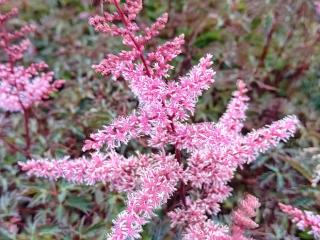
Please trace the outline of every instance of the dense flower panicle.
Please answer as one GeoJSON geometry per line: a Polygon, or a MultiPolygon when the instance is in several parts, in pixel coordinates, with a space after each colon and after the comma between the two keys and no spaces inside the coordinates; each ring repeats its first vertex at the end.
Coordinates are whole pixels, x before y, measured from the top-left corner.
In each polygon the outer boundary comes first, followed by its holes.
{"type": "MultiPolygon", "coordinates": [[[[212,125],[205,128],[212,138],[208,137],[204,134],[203,139],[199,139],[198,148],[193,150],[190,147],[191,154],[188,160],[188,165],[183,174],[183,180],[187,183],[191,184],[195,190],[198,189],[195,196],[205,196],[199,198],[188,205],[192,210],[191,214],[186,210],[177,209],[170,214],[174,225],[181,224],[185,224],[187,219],[192,219],[193,222],[186,223],[191,225],[194,223],[195,218],[191,216],[196,210],[198,215],[206,216],[206,213],[212,214],[216,214],[220,211],[219,204],[229,197],[232,189],[224,186],[233,178],[234,173],[238,167],[242,167],[244,163],[252,161],[256,157],[258,153],[264,152],[274,145],[278,144],[281,139],[285,139],[293,135],[296,128],[297,120],[293,115],[274,123],[270,126],[259,130],[246,136],[237,138],[233,133],[219,130],[212,125]],[[280,139],[279,131],[281,134],[280,139]]],[[[190,144],[191,140],[185,138],[184,140],[190,144]]],[[[193,135],[197,141],[197,134],[193,135]]],[[[198,131],[200,135],[203,131],[198,131]]]]}
{"type": "Polygon", "coordinates": [[[197,99],[203,91],[208,89],[214,82],[214,77],[215,73],[212,68],[212,55],[208,54],[208,55],[200,59],[199,64],[192,68],[190,72],[185,76],[180,78],[178,82],[170,82],[168,85],[168,94],[166,94],[170,96],[166,101],[166,105],[168,114],[175,120],[179,121],[187,119],[188,115],[189,114],[193,115],[197,99]]]}
{"type": "MultiPolygon", "coordinates": [[[[197,98],[203,90],[208,88],[213,81],[214,71],[210,68],[212,63],[210,54],[200,60],[200,64],[193,68],[188,75],[190,77],[181,78],[180,82],[176,83],[170,83],[166,84],[164,80],[157,77],[151,77],[144,75],[142,70],[138,68],[128,73],[126,72],[123,74],[125,78],[130,80],[130,86],[140,101],[141,105],[138,113],[137,111],[135,121],[130,121],[136,130],[140,129],[140,135],[148,135],[152,132],[151,137],[155,137],[150,142],[157,144],[167,143],[170,139],[175,142],[176,133],[171,134],[165,130],[171,127],[170,126],[173,121],[183,120],[187,118],[187,112],[193,112],[194,110],[197,98]],[[159,137],[165,133],[166,139],[159,139],[159,137]],[[146,121],[148,124],[147,131],[143,131],[146,129],[146,121]]],[[[90,139],[86,141],[83,150],[96,149],[100,149],[105,143],[110,149],[117,145],[113,144],[115,141],[114,137],[117,130],[112,127],[106,126],[104,130],[101,130],[94,134],[90,135],[90,139]]],[[[124,119],[121,117],[109,126],[119,126],[120,129],[123,129],[122,125],[124,119]]],[[[126,137],[122,139],[118,138],[119,142],[125,142],[130,139],[126,137]]],[[[139,134],[127,134],[126,136],[136,137],[139,134]]],[[[131,128],[127,133],[132,132],[131,128]]]]}
{"type": "MultiPolygon", "coordinates": [[[[122,53],[118,55],[109,54],[107,58],[98,65],[93,66],[97,71],[105,75],[112,74],[116,78],[120,77],[120,73],[129,71],[134,68],[133,63],[139,59],[141,59],[145,69],[144,69],[149,76],[151,75],[151,67],[148,66],[143,54],[144,46],[164,28],[168,18],[167,14],[160,16],[152,26],[144,29],[138,26],[135,22],[136,15],[139,13],[142,8],[142,0],[136,1],[138,0],[127,1],[121,7],[120,1],[113,0],[108,2],[116,6],[117,11],[113,13],[106,13],[102,16],[98,15],[90,18],[89,22],[95,29],[97,31],[110,34],[114,36],[121,36],[123,39],[123,43],[132,49],[130,51],[122,51],[122,53]],[[114,23],[112,23],[118,21],[122,21],[123,25],[119,26],[114,23]]],[[[163,63],[158,65],[168,66],[163,63]]]]}
{"type": "Polygon", "coordinates": [[[252,132],[245,136],[243,140],[242,144],[249,146],[245,151],[247,162],[248,163],[252,161],[256,158],[258,154],[266,152],[269,149],[278,145],[282,141],[286,141],[293,136],[297,129],[299,122],[296,116],[292,115],[286,117],[281,120],[274,122],[270,125],[252,132]]]}
{"type": "Polygon", "coordinates": [[[254,222],[251,218],[255,217],[256,215],[256,209],[260,207],[260,205],[259,200],[255,197],[251,195],[247,194],[244,198],[240,203],[240,204],[237,210],[233,212],[233,219],[232,234],[234,238],[239,237],[238,239],[246,239],[244,236],[245,230],[247,230],[254,229],[258,227],[258,224],[254,222]]]}
{"type": "Polygon", "coordinates": [[[245,113],[248,107],[247,103],[249,99],[246,95],[247,89],[243,81],[238,81],[238,90],[234,92],[233,97],[228,106],[226,111],[220,119],[218,125],[219,128],[224,128],[228,131],[239,133],[243,127],[243,121],[244,121],[246,117],[245,113]]]}
{"type": "MultiPolygon", "coordinates": [[[[142,9],[143,7],[142,0],[127,0],[123,6],[123,10],[125,15],[127,16],[129,20],[135,20],[137,16],[142,9]]],[[[108,1],[112,3],[114,1],[108,1]]],[[[120,3],[120,1],[117,2],[120,3]]]]}
{"type": "Polygon", "coordinates": [[[280,203],[279,205],[281,210],[285,213],[288,214],[289,218],[295,223],[296,223],[299,229],[302,230],[310,230],[310,232],[317,238],[315,239],[320,239],[320,215],[316,215],[309,211],[303,211],[299,209],[289,205],[287,205],[280,203]]]}
{"type": "Polygon", "coordinates": [[[234,214],[234,224],[232,229],[212,221],[209,216],[216,215],[220,212],[220,204],[231,195],[232,188],[227,185],[233,177],[236,169],[254,160],[257,156],[292,136],[297,129],[298,121],[295,116],[289,116],[270,125],[245,135],[241,134],[248,100],[246,87],[243,81],[238,81],[238,88],[234,93],[225,113],[217,123],[188,123],[189,117],[194,114],[197,100],[204,90],[208,89],[214,81],[215,72],[212,68],[212,58],[210,54],[200,59],[199,64],[192,68],[187,75],[174,80],[169,79],[168,72],[173,68],[169,62],[181,52],[184,41],[183,35],[149,52],[145,52],[146,43],[163,29],[168,15],[163,15],[150,27],[141,27],[134,21],[141,8],[141,0],[131,0],[124,3],[118,0],[107,0],[115,6],[115,12],[93,17],[88,21],[98,31],[121,37],[128,50],[115,54],[110,54],[99,64],[92,67],[104,76],[113,75],[114,80],[121,77],[126,81],[139,101],[139,108],[126,117],[122,116],[90,136],[85,142],[83,150],[95,150],[91,159],[53,161],[32,161],[20,165],[32,175],[57,178],[61,177],[71,181],[93,184],[98,181],[106,181],[114,189],[128,192],[127,207],[114,222],[114,226],[107,239],[139,239],[143,224],[150,220],[154,210],[167,202],[173,194],[174,207],[167,214],[171,219],[173,227],[184,227],[184,239],[209,240],[216,240],[247,239],[243,234],[245,230],[256,226],[250,218],[254,216],[254,210],[259,205],[257,199],[248,195],[234,214]],[[138,137],[146,138],[148,146],[154,150],[158,148],[161,154],[140,155],[136,157],[124,158],[115,153],[118,146],[138,137]],[[100,150],[106,147],[109,153],[102,160],[100,150]],[[167,154],[164,150],[174,148],[175,155],[167,154]]]}
{"type": "Polygon", "coordinates": [[[83,148],[84,151],[91,149],[98,149],[102,148],[105,143],[110,148],[118,147],[120,143],[126,143],[130,138],[137,137],[139,133],[137,127],[139,123],[139,117],[134,114],[127,117],[123,117],[119,118],[110,125],[103,128],[105,129],[100,130],[96,133],[90,135],[91,139],[87,139],[83,148]]]}
{"type": "Polygon", "coordinates": [[[124,191],[132,191],[137,187],[139,178],[144,170],[142,169],[149,167],[152,163],[154,161],[151,156],[144,155],[137,157],[132,157],[126,158],[114,152],[112,152],[107,155],[99,153],[96,153],[92,155],[91,159],[86,158],[82,158],[71,160],[67,157],[59,160],[50,160],[46,159],[38,160],[31,160],[26,163],[19,163],[23,171],[27,171],[28,175],[34,175],[38,177],[42,177],[57,180],[59,177],[74,183],[92,185],[98,182],[109,182],[111,190],[124,191]]]}
{"type": "Polygon", "coordinates": [[[212,222],[206,222],[203,224],[198,224],[192,225],[188,228],[187,229],[186,233],[183,237],[183,240],[237,240],[233,238],[228,234],[229,230],[226,226],[219,225],[212,222]]]}
{"type": "Polygon", "coordinates": [[[184,39],[184,35],[180,35],[180,36],[175,38],[171,41],[169,41],[160,46],[153,52],[152,52],[147,55],[147,60],[150,65],[152,70],[155,77],[162,77],[160,76],[168,77],[167,73],[168,73],[169,70],[173,69],[173,66],[168,63],[171,61],[182,52],[182,45],[183,45],[185,41],[184,39]]]}
{"type": "Polygon", "coordinates": [[[145,35],[143,36],[138,36],[138,42],[140,43],[144,43],[150,40],[156,36],[159,35],[160,31],[165,28],[166,24],[168,20],[168,15],[169,14],[165,13],[163,15],[156,19],[156,20],[151,26],[144,29],[145,35]]]}
{"type": "Polygon", "coordinates": [[[0,79],[2,80],[0,83],[0,108],[10,111],[21,111],[30,107],[35,103],[40,102],[50,96],[48,95],[60,88],[63,84],[63,80],[53,81],[53,72],[40,72],[48,68],[47,67],[46,64],[42,63],[39,64],[34,64],[26,68],[22,66],[12,67],[8,64],[0,64],[0,79]]]}
{"type": "MultiPolygon", "coordinates": [[[[31,47],[31,42],[27,39],[23,39],[26,35],[35,31],[35,26],[27,25],[16,31],[9,30],[5,25],[7,21],[18,13],[17,9],[15,8],[4,14],[0,14],[0,51],[4,52],[6,63],[0,63],[0,108],[9,111],[23,111],[36,103],[40,102],[48,97],[53,92],[60,88],[63,84],[62,80],[53,81],[53,72],[47,71],[48,67],[45,63],[34,63],[27,67],[18,64],[18,61],[22,59],[25,53],[31,47]]],[[[2,1],[1,4],[6,3],[6,1],[2,1]]]]}
{"type": "Polygon", "coordinates": [[[186,207],[176,208],[175,210],[168,213],[172,223],[172,227],[179,226],[186,228],[191,227],[197,225],[202,225],[212,221],[208,220],[207,214],[212,215],[217,215],[220,211],[220,205],[223,201],[225,199],[231,195],[231,189],[228,185],[224,185],[219,187],[204,186],[201,192],[196,190],[190,191],[190,196],[194,197],[195,200],[190,197],[186,198],[186,207]],[[197,194],[203,197],[201,198],[196,198],[197,194]]]}
{"type": "MultiPolygon", "coordinates": [[[[248,240],[252,238],[247,238],[244,234],[246,229],[253,229],[259,226],[251,219],[256,215],[255,211],[260,205],[258,199],[251,195],[247,195],[240,203],[240,205],[237,210],[233,214],[233,224],[231,232],[227,226],[220,225],[211,221],[205,221],[205,219],[202,221],[194,221],[194,223],[189,225],[183,238],[183,240],[221,240],[248,240]]],[[[197,214],[193,215],[197,218],[197,214]]],[[[190,215],[187,217],[192,218],[190,215]]]]}
{"type": "Polygon", "coordinates": [[[142,225],[154,215],[153,210],[165,203],[175,191],[175,187],[179,181],[182,168],[173,156],[157,155],[159,156],[155,156],[156,163],[145,168],[142,176],[140,189],[128,195],[127,207],[117,218],[114,222],[114,226],[107,239],[114,240],[139,239],[142,231],[142,225]]]}

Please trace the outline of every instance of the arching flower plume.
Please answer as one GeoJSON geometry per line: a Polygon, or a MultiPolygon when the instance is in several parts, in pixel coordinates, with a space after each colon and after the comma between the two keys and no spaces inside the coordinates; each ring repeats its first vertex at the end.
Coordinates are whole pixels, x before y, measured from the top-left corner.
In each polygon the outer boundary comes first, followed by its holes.
{"type": "Polygon", "coordinates": [[[209,217],[220,213],[220,204],[231,195],[232,188],[228,184],[237,169],[252,161],[260,154],[293,136],[299,123],[295,116],[289,116],[245,135],[241,134],[248,102],[247,89],[244,82],[239,80],[231,101],[228,105],[225,113],[218,122],[190,123],[189,119],[194,113],[198,97],[214,83],[215,72],[212,68],[212,55],[204,56],[186,75],[176,79],[170,79],[168,71],[174,67],[169,62],[182,52],[183,36],[178,37],[152,50],[146,49],[147,43],[161,32],[168,19],[167,14],[161,15],[151,27],[140,27],[136,20],[137,15],[142,9],[142,0],[129,0],[125,2],[118,0],[107,0],[106,3],[113,4],[115,11],[92,17],[89,22],[97,31],[121,38],[127,50],[123,51],[118,54],[110,54],[100,63],[92,67],[103,76],[111,76],[115,80],[121,77],[126,81],[139,101],[139,108],[127,116],[121,116],[91,135],[85,142],[83,151],[92,151],[92,158],[87,158],[72,160],[31,160],[26,163],[21,163],[22,168],[30,174],[42,177],[61,178],[74,182],[92,184],[98,181],[104,181],[114,189],[128,193],[127,207],[114,222],[114,226],[108,235],[108,239],[126,240],[140,238],[143,225],[153,217],[155,208],[163,207],[173,226],[184,229],[184,239],[208,239],[231,240],[236,235],[245,239],[245,230],[254,228],[256,226],[250,218],[254,216],[254,211],[259,205],[258,200],[252,196],[247,195],[233,216],[233,226],[230,227],[222,223],[213,222],[209,217]],[[126,158],[116,153],[119,146],[139,137],[147,138],[149,146],[154,154],[140,154],[126,158]]]}

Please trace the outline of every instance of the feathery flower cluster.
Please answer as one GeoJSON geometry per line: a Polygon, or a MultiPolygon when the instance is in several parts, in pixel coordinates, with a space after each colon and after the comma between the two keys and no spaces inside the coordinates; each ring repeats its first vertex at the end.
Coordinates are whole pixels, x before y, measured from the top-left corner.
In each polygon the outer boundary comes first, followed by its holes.
{"type": "Polygon", "coordinates": [[[255,197],[249,194],[245,196],[245,197],[240,203],[240,205],[238,209],[233,213],[233,218],[232,235],[234,239],[245,240],[249,239],[243,236],[246,229],[254,229],[258,227],[258,223],[257,225],[251,218],[255,217],[256,215],[256,211],[260,206],[259,200],[255,197]]]}
{"type": "Polygon", "coordinates": [[[310,229],[310,232],[314,235],[316,239],[320,239],[320,215],[316,215],[309,211],[303,211],[299,209],[289,205],[287,205],[280,203],[279,205],[281,210],[285,213],[288,214],[292,221],[297,224],[298,228],[301,230],[305,230],[310,229]]]}
{"type": "MultiPolygon", "coordinates": [[[[47,71],[48,67],[44,62],[38,63],[34,63],[27,67],[17,64],[23,58],[24,54],[31,46],[31,42],[27,39],[23,39],[25,35],[35,31],[35,27],[31,25],[24,26],[16,31],[9,30],[6,26],[7,21],[19,13],[15,7],[8,12],[4,14],[0,14],[0,51],[5,55],[4,59],[5,63],[0,63],[0,108],[1,108],[7,111],[23,111],[29,108],[34,104],[39,102],[48,97],[49,94],[55,91],[63,85],[63,81],[61,80],[53,81],[53,72],[47,71]]],[[[6,0],[1,0],[0,4],[3,4],[7,2],[6,0]]]]}
{"type": "Polygon", "coordinates": [[[50,161],[47,159],[37,160],[31,160],[27,163],[20,163],[21,168],[25,171],[28,171],[28,175],[34,175],[38,177],[43,177],[56,180],[59,178],[65,179],[71,182],[92,185],[98,182],[109,182],[111,190],[124,191],[126,192],[134,190],[137,185],[137,181],[143,173],[143,169],[149,167],[153,160],[151,156],[144,155],[140,157],[133,157],[125,158],[115,152],[110,152],[107,156],[100,153],[96,153],[92,155],[91,160],[84,157],[77,159],[69,160],[69,157],[54,161],[50,161]]]}
{"type": "Polygon", "coordinates": [[[248,194],[240,203],[238,208],[233,214],[233,224],[232,228],[231,235],[228,234],[228,229],[224,226],[217,224],[213,222],[207,222],[197,223],[191,226],[187,229],[187,233],[184,237],[184,240],[205,240],[203,239],[212,240],[232,240],[236,239],[241,240],[252,240],[249,238],[245,237],[245,231],[248,229],[253,229],[259,227],[251,218],[256,216],[255,210],[260,206],[258,199],[253,196],[248,194]]]}
{"type": "Polygon", "coordinates": [[[160,154],[153,156],[156,162],[145,169],[141,178],[141,182],[139,189],[128,195],[127,205],[127,209],[120,214],[114,222],[114,227],[111,234],[110,232],[108,239],[112,240],[125,239],[135,239],[140,237],[139,233],[142,231],[142,226],[154,215],[153,211],[165,203],[172,195],[176,189],[176,185],[181,177],[182,168],[176,160],[174,156],[168,156],[160,154]]]}
{"type": "Polygon", "coordinates": [[[150,27],[142,28],[136,22],[136,17],[142,8],[142,0],[128,0],[124,3],[119,0],[104,0],[114,5],[116,12],[106,12],[101,16],[92,17],[89,22],[98,31],[122,38],[128,50],[115,54],[110,54],[99,64],[94,66],[95,70],[105,76],[112,75],[115,80],[121,77],[127,82],[139,101],[139,108],[129,116],[117,118],[110,124],[93,134],[85,142],[83,151],[93,150],[92,159],[60,160],[32,160],[26,163],[21,163],[23,169],[30,174],[55,179],[61,177],[74,182],[93,184],[97,181],[108,182],[114,189],[128,193],[127,207],[114,222],[114,226],[107,239],[123,240],[139,238],[144,224],[153,216],[153,210],[166,204],[166,209],[174,227],[184,228],[184,239],[231,239],[236,234],[246,239],[243,235],[244,229],[249,229],[255,226],[249,218],[253,216],[253,209],[258,208],[258,200],[248,195],[234,215],[234,224],[232,229],[225,225],[215,223],[208,217],[220,213],[220,205],[231,193],[232,189],[228,185],[237,168],[254,160],[258,155],[277,145],[281,141],[285,141],[295,133],[299,120],[294,116],[289,116],[268,126],[245,135],[241,134],[248,100],[246,86],[242,81],[238,81],[238,88],[219,123],[192,123],[186,122],[194,113],[197,100],[204,90],[208,89],[214,81],[215,73],[212,69],[212,56],[208,55],[199,60],[199,64],[193,67],[187,75],[175,80],[169,78],[169,70],[173,68],[170,63],[182,50],[184,36],[177,37],[148,53],[145,49],[146,44],[163,29],[168,18],[167,13],[160,17],[150,27]],[[116,148],[132,139],[136,139],[141,137],[148,139],[148,146],[154,150],[159,148],[159,154],[141,155],[127,159],[116,154],[116,148]],[[106,149],[107,153],[101,153],[102,149],[106,149]]]}

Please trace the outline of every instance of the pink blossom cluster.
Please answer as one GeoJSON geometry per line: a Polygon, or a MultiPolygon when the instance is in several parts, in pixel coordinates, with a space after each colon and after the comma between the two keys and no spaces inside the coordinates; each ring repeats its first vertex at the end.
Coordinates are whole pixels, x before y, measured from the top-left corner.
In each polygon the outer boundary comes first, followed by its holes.
{"type": "Polygon", "coordinates": [[[255,217],[256,213],[256,209],[260,206],[258,199],[253,196],[248,194],[240,202],[239,206],[237,210],[233,212],[233,218],[232,216],[233,223],[231,232],[230,236],[228,228],[219,224],[209,221],[194,224],[189,227],[185,236],[184,237],[185,240],[236,240],[251,240],[251,238],[247,238],[244,234],[246,230],[250,229],[254,229],[258,227],[258,226],[251,218],[255,217]]]}
{"type": "MultiPolygon", "coordinates": [[[[60,88],[63,84],[62,80],[53,81],[53,72],[47,71],[48,67],[44,62],[34,63],[26,67],[17,63],[23,58],[24,54],[31,46],[31,42],[27,39],[22,39],[28,34],[35,31],[35,27],[31,25],[27,25],[16,31],[10,30],[6,25],[7,22],[18,13],[18,9],[14,8],[8,12],[0,15],[0,50],[4,55],[4,63],[0,63],[0,108],[1,108],[7,111],[23,111],[29,108],[34,104],[40,102],[49,96],[53,92],[60,88]]],[[[6,0],[2,0],[0,4],[3,4],[7,2],[6,0]]]]}
{"type": "Polygon", "coordinates": [[[86,158],[73,160],[31,160],[21,165],[29,174],[56,179],[61,177],[73,182],[93,184],[98,181],[108,182],[113,189],[128,193],[127,207],[114,222],[114,226],[107,239],[127,240],[140,238],[142,226],[154,216],[153,211],[162,205],[172,223],[172,227],[184,228],[184,240],[195,239],[203,240],[226,239],[246,239],[245,230],[257,227],[250,218],[254,216],[254,211],[259,205],[258,200],[250,195],[246,196],[239,208],[233,215],[233,224],[231,228],[224,224],[213,222],[211,216],[219,214],[221,203],[231,195],[232,188],[228,184],[233,177],[236,170],[253,161],[260,154],[293,136],[299,123],[295,116],[289,116],[245,135],[241,134],[248,104],[247,89],[243,81],[238,81],[238,88],[234,93],[226,111],[218,122],[191,123],[189,119],[194,113],[198,97],[213,84],[215,73],[212,68],[212,56],[208,55],[200,59],[199,63],[190,70],[188,74],[175,80],[169,77],[169,71],[174,67],[169,63],[182,51],[183,35],[158,47],[152,51],[147,52],[144,46],[163,29],[168,18],[166,14],[158,18],[154,24],[149,27],[140,27],[135,20],[142,7],[142,0],[128,0],[124,3],[119,0],[108,0],[104,2],[114,5],[116,12],[106,12],[101,16],[92,17],[89,22],[98,31],[122,38],[128,49],[117,54],[110,54],[99,64],[94,66],[95,70],[105,76],[111,75],[115,79],[121,78],[126,81],[139,101],[139,108],[128,116],[121,116],[95,133],[84,143],[83,151],[90,150],[94,152],[91,159],[86,158]],[[116,153],[118,147],[132,139],[142,138],[147,139],[149,146],[154,154],[142,154],[125,158],[116,153]]]}
{"type": "Polygon", "coordinates": [[[67,157],[54,161],[50,161],[49,159],[35,160],[31,160],[27,163],[20,163],[20,165],[24,171],[28,171],[28,175],[34,175],[38,177],[43,177],[56,180],[59,178],[65,179],[71,182],[92,185],[98,182],[109,182],[111,190],[130,192],[134,190],[138,185],[137,181],[143,174],[144,169],[150,166],[154,161],[152,156],[142,155],[137,157],[131,156],[133,157],[126,158],[115,152],[111,152],[107,155],[100,153],[92,154],[91,158],[84,157],[71,160],[67,157]]]}
{"type": "Polygon", "coordinates": [[[135,239],[140,238],[140,232],[142,232],[142,227],[154,215],[153,211],[157,208],[165,204],[175,191],[178,182],[181,177],[182,168],[172,155],[165,155],[161,154],[153,156],[155,163],[145,168],[140,180],[141,182],[137,190],[128,195],[127,207],[117,218],[114,222],[114,226],[111,233],[108,235],[108,239],[112,240],[125,239],[135,239]]]}
{"type": "Polygon", "coordinates": [[[309,229],[311,233],[315,236],[316,239],[320,239],[320,215],[316,215],[313,213],[309,211],[303,211],[299,209],[289,205],[282,204],[280,203],[279,205],[282,211],[287,214],[292,221],[297,224],[297,227],[301,230],[307,230],[309,229]]]}
{"type": "Polygon", "coordinates": [[[251,195],[247,194],[244,198],[240,203],[239,207],[238,208],[233,214],[233,220],[232,233],[233,239],[245,240],[249,239],[244,236],[244,234],[245,230],[254,229],[258,227],[258,224],[254,222],[251,218],[255,217],[256,215],[256,211],[260,206],[259,200],[255,197],[251,195]]]}

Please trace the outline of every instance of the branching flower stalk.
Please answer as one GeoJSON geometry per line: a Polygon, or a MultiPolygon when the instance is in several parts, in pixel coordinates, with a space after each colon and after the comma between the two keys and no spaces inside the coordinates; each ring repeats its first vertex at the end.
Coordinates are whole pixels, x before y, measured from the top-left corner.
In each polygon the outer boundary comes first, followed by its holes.
{"type": "MultiPolygon", "coordinates": [[[[147,76],[151,78],[151,71],[150,71],[144,56],[144,54],[142,50],[134,36],[129,32],[128,35],[129,33],[130,38],[134,44],[134,46],[139,53],[140,53],[140,57],[141,61],[142,62],[147,76]]],[[[127,27],[129,27],[129,24],[126,17],[119,4],[117,0],[112,1],[115,6],[123,24],[127,27]]],[[[184,182],[181,182],[179,190],[181,200],[186,208],[185,193],[185,186],[184,182]]],[[[182,163],[181,154],[180,150],[175,146],[174,147],[175,157],[180,164],[182,163]]],[[[172,131],[174,132],[175,130],[174,126],[172,123],[170,126],[172,131]]],[[[167,20],[167,15],[164,15],[164,20],[168,21],[167,20]]],[[[164,107],[164,102],[163,105],[164,107]]]]}
{"type": "Polygon", "coordinates": [[[84,184],[94,184],[101,181],[108,183],[111,189],[127,193],[127,207],[114,221],[114,226],[106,239],[116,240],[139,239],[143,227],[154,215],[154,209],[163,207],[165,215],[171,219],[172,227],[183,229],[183,240],[214,240],[249,239],[247,229],[252,229],[257,226],[250,218],[255,216],[254,210],[259,206],[258,199],[248,194],[233,215],[233,223],[230,227],[224,224],[211,220],[211,216],[218,215],[220,211],[220,204],[231,195],[232,188],[228,184],[233,177],[236,170],[253,161],[260,154],[293,136],[299,123],[295,116],[288,116],[267,126],[244,135],[241,134],[248,104],[247,89],[243,81],[238,81],[236,90],[225,112],[218,122],[189,123],[189,119],[194,113],[198,97],[214,83],[215,73],[212,69],[212,58],[210,54],[200,59],[199,63],[191,69],[187,75],[176,79],[170,79],[169,71],[174,67],[169,63],[181,53],[184,42],[183,35],[165,43],[150,51],[146,51],[146,45],[164,28],[168,18],[167,14],[162,15],[149,27],[140,27],[135,20],[142,7],[142,0],[128,0],[124,3],[119,0],[108,0],[104,1],[115,6],[116,12],[109,12],[90,18],[89,22],[97,31],[121,37],[126,49],[117,54],[110,54],[99,64],[92,67],[103,76],[112,76],[115,81],[121,77],[127,82],[139,101],[139,107],[129,115],[119,117],[99,131],[90,135],[83,147],[84,151],[92,151],[91,156],[73,160],[66,158],[56,160],[42,159],[20,163],[21,167],[31,175],[53,179],[63,178],[69,181],[84,184]],[[131,139],[146,138],[151,149],[159,149],[151,154],[140,153],[126,158],[117,152],[117,148],[131,139]]]}
{"type": "MultiPolygon", "coordinates": [[[[4,63],[0,63],[0,108],[6,111],[15,112],[22,112],[25,134],[25,146],[23,150],[18,147],[13,147],[28,156],[30,156],[31,139],[29,126],[30,114],[30,109],[33,105],[42,101],[48,97],[51,93],[55,91],[63,85],[63,81],[61,80],[53,81],[53,72],[47,71],[48,67],[44,62],[34,63],[26,67],[18,63],[24,58],[24,53],[31,47],[31,43],[28,39],[24,39],[25,36],[35,31],[35,27],[31,25],[26,25],[16,31],[13,31],[5,25],[10,19],[18,14],[18,8],[13,8],[8,12],[0,15],[0,50],[4,56],[4,63]]],[[[7,0],[1,0],[0,5],[5,4],[7,0]]]]}

